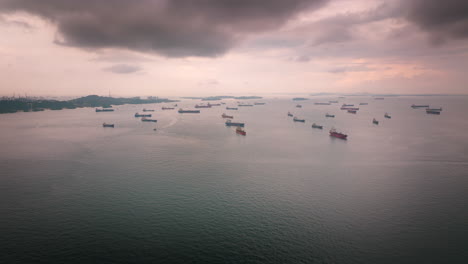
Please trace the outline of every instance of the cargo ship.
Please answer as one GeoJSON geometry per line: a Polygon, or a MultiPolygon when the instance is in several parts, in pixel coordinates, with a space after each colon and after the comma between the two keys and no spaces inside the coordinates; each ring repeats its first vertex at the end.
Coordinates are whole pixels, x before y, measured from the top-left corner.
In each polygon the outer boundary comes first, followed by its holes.
{"type": "Polygon", "coordinates": [[[114,124],[103,123],[103,127],[110,127],[114,128],[114,124]]]}
{"type": "Polygon", "coordinates": [[[235,122],[230,121],[232,120],[227,120],[225,123],[226,126],[233,126],[244,127],[245,125],[245,123],[235,122]]]}
{"type": "Polygon", "coordinates": [[[311,127],[313,128],[322,129],[323,129],[323,126],[315,124],[314,122],[311,127]]]}
{"type": "Polygon", "coordinates": [[[141,111],[146,112],[153,112],[156,110],[150,109],[144,109],[141,111]]]}
{"type": "Polygon", "coordinates": [[[418,108],[429,108],[429,105],[418,105],[412,104],[411,107],[415,109],[418,108]]]}
{"type": "Polygon", "coordinates": [[[359,103],[359,105],[368,105],[368,103],[359,103]]]}
{"type": "Polygon", "coordinates": [[[157,122],[157,120],[155,119],[151,119],[143,117],[141,120],[141,121],[146,122],[157,122]]]}
{"type": "Polygon", "coordinates": [[[143,114],[135,113],[135,115],[133,116],[138,117],[150,117],[153,115],[149,114],[143,114]]]}
{"type": "Polygon", "coordinates": [[[287,115],[290,117],[294,116],[293,115],[293,113],[292,115],[289,111],[287,115]]]}
{"type": "Polygon", "coordinates": [[[314,103],[314,105],[331,105],[331,103],[327,103],[318,102],[314,103]]]}
{"type": "Polygon", "coordinates": [[[346,140],[347,139],[347,135],[343,133],[335,131],[337,130],[333,128],[329,131],[330,136],[333,137],[334,137],[346,140]]]}
{"type": "Polygon", "coordinates": [[[349,107],[354,106],[354,104],[343,104],[342,107],[349,107]]]}
{"type": "Polygon", "coordinates": [[[356,114],[357,112],[357,110],[352,110],[350,109],[346,111],[349,113],[356,114]]]}
{"type": "Polygon", "coordinates": [[[232,119],[235,117],[227,115],[224,113],[222,114],[222,118],[228,118],[232,119]]]}
{"type": "Polygon", "coordinates": [[[426,108],[426,111],[429,111],[427,110],[432,111],[437,111],[441,112],[442,110],[442,108],[426,108]]]}
{"type": "Polygon", "coordinates": [[[265,103],[261,102],[255,102],[254,105],[265,105],[265,103]]]}
{"type": "Polygon", "coordinates": [[[239,107],[251,107],[254,105],[250,104],[238,104],[239,107]]]}
{"type": "Polygon", "coordinates": [[[377,97],[373,99],[377,100],[383,100],[386,98],[382,97],[377,97]]]}
{"type": "Polygon", "coordinates": [[[170,107],[162,107],[162,110],[172,110],[176,108],[170,107]]]}
{"type": "Polygon", "coordinates": [[[351,107],[342,107],[339,109],[344,110],[355,110],[355,111],[359,110],[359,108],[351,107]]]}
{"type": "Polygon", "coordinates": [[[391,119],[391,116],[387,113],[385,113],[384,117],[388,119],[391,119]]]}
{"type": "Polygon", "coordinates": [[[333,118],[336,116],[334,115],[326,113],[328,114],[324,115],[328,118],[333,118]]]}
{"type": "Polygon", "coordinates": [[[180,109],[179,108],[178,113],[200,113],[200,110],[186,110],[180,109]]]}
{"type": "Polygon", "coordinates": [[[212,106],[221,106],[221,104],[220,103],[214,104],[207,103],[209,104],[207,105],[211,107],[212,106]]]}
{"type": "Polygon", "coordinates": [[[303,122],[304,124],[305,120],[306,119],[302,119],[295,117],[293,119],[294,122],[303,122]]]}
{"type": "Polygon", "coordinates": [[[427,109],[426,112],[427,114],[431,114],[440,115],[441,112],[440,111],[427,109]]]}
{"type": "Polygon", "coordinates": [[[226,110],[238,110],[238,108],[232,107],[226,107],[226,110]]]}
{"type": "Polygon", "coordinates": [[[199,104],[195,105],[195,108],[211,108],[211,105],[210,104],[206,105],[197,105],[199,104]]]}
{"type": "Polygon", "coordinates": [[[298,108],[302,108],[302,105],[299,104],[295,106],[298,108]]]}
{"type": "Polygon", "coordinates": [[[115,110],[113,109],[104,109],[106,108],[100,109],[96,108],[95,111],[96,112],[112,112],[115,110]]]}
{"type": "Polygon", "coordinates": [[[237,134],[245,136],[246,134],[245,130],[243,130],[239,125],[236,129],[236,132],[237,134]]]}
{"type": "Polygon", "coordinates": [[[338,101],[329,101],[329,103],[338,103],[338,101]]]}
{"type": "Polygon", "coordinates": [[[375,118],[372,120],[373,124],[379,125],[377,124],[379,124],[379,120],[378,122],[375,118]]]}

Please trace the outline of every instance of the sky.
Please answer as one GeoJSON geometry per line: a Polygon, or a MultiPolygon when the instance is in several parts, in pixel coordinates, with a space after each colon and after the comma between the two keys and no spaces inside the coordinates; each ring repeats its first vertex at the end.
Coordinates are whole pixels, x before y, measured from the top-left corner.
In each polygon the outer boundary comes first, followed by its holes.
{"type": "Polygon", "coordinates": [[[283,95],[323,93],[420,94],[468,94],[468,0],[204,0],[0,0],[0,95],[57,96],[79,96],[91,94],[119,96],[198,96],[221,95],[283,95]]]}

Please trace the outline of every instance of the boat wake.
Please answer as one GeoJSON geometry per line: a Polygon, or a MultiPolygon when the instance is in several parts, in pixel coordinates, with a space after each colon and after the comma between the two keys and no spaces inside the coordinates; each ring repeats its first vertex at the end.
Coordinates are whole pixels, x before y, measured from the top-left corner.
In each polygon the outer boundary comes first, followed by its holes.
{"type": "Polygon", "coordinates": [[[160,128],[164,129],[167,128],[168,128],[176,124],[178,120],[177,118],[173,118],[170,122],[170,123],[160,128]]]}

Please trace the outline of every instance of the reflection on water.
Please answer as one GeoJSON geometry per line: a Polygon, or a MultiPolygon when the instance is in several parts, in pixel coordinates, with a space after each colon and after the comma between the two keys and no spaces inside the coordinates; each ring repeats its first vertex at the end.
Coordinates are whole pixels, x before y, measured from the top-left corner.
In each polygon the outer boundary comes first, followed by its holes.
{"type": "MultiPolygon", "coordinates": [[[[46,263],[133,263],[138,262],[195,263],[455,263],[466,258],[468,212],[465,205],[467,197],[468,141],[467,97],[398,97],[375,101],[370,98],[349,97],[331,105],[313,105],[317,101],[328,101],[336,98],[324,98],[301,102],[302,108],[296,108],[294,101],[279,99],[265,100],[268,104],[229,111],[224,106],[236,106],[235,101],[226,100],[226,105],[202,110],[202,114],[178,114],[176,110],[162,111],[159,105],[117,106],[115,112],[95,113],[93,109],[81,109],[0,115],[0,166],[2,173],[0,180],[0,231],[2,238],[3,259],[8,263],[42,261],[46,263]],[[225,112],[246,125],[247,137],[237,136],[233,128],[225,127],[221,114],[225,112]],[[142,122],[132,115],[145,107],[158,110],[152,113],[159,123],[142,122]],[[427,115],[423,109],[410,109],[412,103],[444,107],[441,116],[427,115]],[[338,109],[343,102],[357,104],[366,102],[355,116],[338,109]],[[328,137],[331,126],[350,135],[347,141],[328,137]],[[287,116],[288,111],[306,119],[306,123],[297,123],[287,116]],[[115,123],[115,128],[102,128],[102,122],[115,123]],[[324,126],[323,130],[310,128],[313,122],[324,126]],[[392,119],[384,119],[384,112],[390,112],[392,119]],[[372,123],[373,117],[380,121],[379,126],[372,123]],[[325,118],[327,112],[337,117],[325,118]]],[[[192,108],[199,101],[185,101],[178,104],[183,108],[192,108]]]]}

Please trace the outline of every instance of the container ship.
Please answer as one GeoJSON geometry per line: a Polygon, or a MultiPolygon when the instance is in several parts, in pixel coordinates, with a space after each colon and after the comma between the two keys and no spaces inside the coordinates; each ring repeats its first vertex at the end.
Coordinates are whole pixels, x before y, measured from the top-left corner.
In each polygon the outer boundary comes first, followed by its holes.
{"type": "Polygon", "coordinates": [[[329,131],[330,136],[333,137],[334,137],[346,140],[347,139],[347,135],[343,133],[335,131],[337,130],[333,128],[329,131]]]}
{"type": "Polygon", "coordinates": [[[239,126],[236,128],[236,134],[242,135],[245,136],[246,135],[246,131],[244,130],[239,126]]]}
{"type": "Polygon", "coordinates": [[[235,122],[230,121],[232,120],[227,120],[225,123],[226,126],[233,126],[244,127],[245,125],[245,123],[235,122]]]}
{"type": "Polygon", "coordinates": [[[200,110],[186,110],[180,109],[179,108],[178,113],[200,113],[200,110]]]}
{"type": "Polygon", "coordinates": [[[157,122],[157,120],[155,119],[151,119],[143,117],[141,120],[141,121],[146,122],[157,122]]]}
{"type": "Polygon", "coordinates": [[[100,109],[96,108],[95,111],[96,112],[112,112],[115,110],[113,109],[106,108],[100,109]]]}
{"type": "Polygon", "coordinates": [[[222,116],[222,118],[227,118],[232,119],[235,117],[227,115],[224,113],[220,116],[222,116]]]}
{"type": "Polygon", "coordinates": [[[149,114],[143,114],[135,113],[135,115],[133,116],[138,117],[150,117],[153,115],[149,114]]]}
{"type": "Polygon", "coordinates": [[[303,122],[304,124],[305,120],[306,119],[302,119],[295,117],[293,119],[294,122],[303,122]]]}

